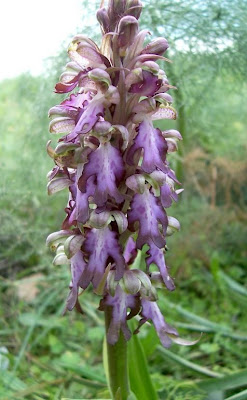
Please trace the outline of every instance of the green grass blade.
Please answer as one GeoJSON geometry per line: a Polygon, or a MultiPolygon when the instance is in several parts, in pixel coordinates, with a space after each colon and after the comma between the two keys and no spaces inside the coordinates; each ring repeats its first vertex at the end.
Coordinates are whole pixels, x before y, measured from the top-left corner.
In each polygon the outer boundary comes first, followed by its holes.
{"type": "Polygon", "coordinates": [[[4,386],[8,386],[8,388],[14,390],[14,391],[18,391],[26,389],[27,385],[21,380],[17,377],[12,375],[12,372],[10,372],[6,370],[2,371],[1,372],[1,378],[0,378],[4,386]]]}
{"type": "Polygon", "coordinates": [[[162,346],[158,346],[157,349],[161,355],[165,358],[167,358],[176,362],[181,365],[185,366],[191,369],[204,375],[209,376],[214,378],[218,378],[223,377],[223,375],[212,371],[206,368],[187,360],[164,348],[162,346]]]}
{"type": "MultiPolygon", "coordinates": [[[[148,370],[147,362],[145,356],[142,346],[139,340],[138,335],[133,335],[131,339],[128,344],[128,360],[129,368],[130,384],[132,392],[136,395],[137,399],[146,400],[158,400],[157,394],[153,386],[148,370]]],[[[133,326],[133,322],[131,325],[133,326]]]]}
{"type": "Polygon", "coordinates": [[[238,293],[242,295],[247,296],[247,289],[243,286],[234,280],[222,271],[219,272],[220,276],[228,286],[229,288],[238,293]]]}
{"type": "Polygon", "coordinates": [[[163,303],[167,307],[175,309],[179,314],[183,315],[183,316],[191,321],[201,324],[202,330],[203,333],[203,326],[207,329],[211,329],[211,332],[215,332],[224,336],[226,336],[234,339],[243,341],[247,341],[247,336],[244,335],[240,333],[232,331],[229,327],[213,322],[210,321],[202,317],[200,317],[193,313],[185,309],[179,305],[173,303],[164,298],[161,298],[160,301],[161,305],[163,303]]]}
{"type": "Polygon", "coordinates": [[[72,362],[57,360],[57,365],[64,368],[69,370],[75,373],[88,379],[92,379],[93,381],[100,382],[104,387],[106,384],[106,380],[104,376],[100,375],[99,374],[99,373],[94,371],[88,366],[85,367],[75,364],[72,362]]]}
{"type": "Polygon", "coordinates": [[[24,354],[29,341],[37,322],[47,306],[52,303],[53,299],[55,299],[59,291],[60,290],[54,291],[52,290],[48,297],[46,292],[44,293],[47,297],[43,296],[42,298],[46,298],[45,299],[40,307],[37,311],[36,318],[33,322],[31,326],[29,328],[27,332],[21,348],[17,358],[16,359],[12,373],[13,372],[14,373],[18,367],[21,361],[24,354]]]}
{"type": "Polygon", "coordinates": [[[246,400],[247,398],[247,389],[239,393],[229,397],[224,400],[246,400]]]}
{"type": "Polygon", "coordinates": [[[229,374],[223,377],[215,379],[206,379],[202,381],[197,383],[197,386],[203,390],[207,392],[219,391],[221,390],[223,391],[236,388],[247,385],[247,369],[245,369],[231,374],[229,374]]]}

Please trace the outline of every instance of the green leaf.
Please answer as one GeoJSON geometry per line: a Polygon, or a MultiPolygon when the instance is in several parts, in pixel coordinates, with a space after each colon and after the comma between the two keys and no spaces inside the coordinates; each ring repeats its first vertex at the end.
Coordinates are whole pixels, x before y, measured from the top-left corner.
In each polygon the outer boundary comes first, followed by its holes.
{"type": "Polygon", "coordinates": [[[61,288],[57,288],[57,290],[53,290],[49,289],[46,291],[44,291],[40,297],[40,302],[42,298],[42,302],[36,313],[36,317],[32,322],[27,331],[18,355],[15,362],[12,373],[14,374],[14,373],[17,369],[25,353],[26,347],[27,347],[35,327],[37,326],[37,322],[41,317],[42,313],[45,311],[46,307],[51,304],[58,294],[61,288]]]}
{"type": "Polygon", "coordinates": [[[224,400],[246,400],[247,398],[247,389],[239,393],[229,397],[224,400]]]}
{"type": "Polygon", "coordinates": [[[67,359],[63,358],[64,359],[58,360],[56,361],[56,365],[58,365],[75,373],[82,376],[83,377],[94,380],[94,381],[102,383],[104,385],[106,385],[106,380],[104,376],[100,375],[98,371],[95,371],[88,366],[89,365],[85,366],[80,365],[77,363],[75,363],[73,359],[69,360],[67,357],[67,359]]]}
{"type": "Polygon", "coordinates": [[[13,390],[18,391],[26,389],[27,385],[21,380],[10,372],[6,370],[2,371],[1,372],[1,380],[4,386],[7,386],[8,389],[12,389],[13,390]]]}
{"type": "Polygon", "coordinates": [[[167,307],[174,309],[180,314],[187,318],[191,321],[201,324],[201,332],[203,332],[204,326],[207,332],[211,331],[237,340],[247,341],[247,336],[246,336],[241,333],[232,331],[228,326],[223,325],[210,321],[191,312],[178,305],[171,302],[164,298],[160,298],[159,302],[162,304],[162,303],[167,307]]]}
{"type": "Polygon", "coordinates": [[[234,280],[222,271],[219,272],[220,276],[228,286],[229,288],[238,293],[242,295],[247,296],[247,290],[245,287],[234,280]]]}
{"type": "Polygon", "coordinates": [[[247,385],[247,369],[245,369],[234,373],[226,375],[226,376],[220,378],[214,379],[207,379],[197,383],[197,386],[207,392],[220,391],[225,391],[230,389],[234,389],[238,387],[245,386],[247,385]]]}
{"type": "Polygon", "coordinates": [[[64,346],[62,342],[54,335],[50,334],[48,337],[48,341],[51,351],[51,353],[56,354],[61,354],[64,350],[64,346]]]}
{"type": "Polygon", "coordinates": [[[160,342],[157,334],[155,329],[153,325],[151,326],[149,326],[147,330],[146,328],[146,334],[145,336],[140,338],[141,344],[143,348],[145,355],[147,358],[152,355],[155,350],[157,346],[160,342]]]}
{"type": "Polygon", "coordinates": [[[104,337],[103,346],[103,363],[106,379],[108,388],[110,388],[109,379],[108,361],[107,352],[107,345],[106,336],[104,337]]]}
{"type": "Polygon", "coordinates": [[[176,362],[189,368],[195,371],[208,376],[216,378],[223,377],[223,375],[212,371],[206,368],[187,360],[170,351],[166,349],[161,346],[158,346],[157,349],[161,355],[176,362]]]}
{"type": "MultiPolygon", "coordinates": [[[[148,370],[147,362],[145,356],[142,346],[137,335],[133,335],[131,339],[128,344],[128,359],[129,369],[130,385],[131,389],[138,399],[145,400],[158,400],[158,397],[153,386],[148,370]]],[[[130,321],[132,326],[133,328],[133,323],[134,322],[130,321]]]]}

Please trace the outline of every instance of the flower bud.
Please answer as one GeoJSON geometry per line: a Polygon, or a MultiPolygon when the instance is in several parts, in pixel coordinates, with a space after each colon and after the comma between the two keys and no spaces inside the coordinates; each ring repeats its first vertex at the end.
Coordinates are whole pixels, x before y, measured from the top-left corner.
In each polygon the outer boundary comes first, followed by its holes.
{"type": "Polygon", "coordinates": [[[169,46],[167,41],[165,38],[159,37],[150,42],[143,50],[141,53],[142,54],[152,54],[161,55],[167,50],[169,46]]]}
{"type": "Polygon", "coordinates": [[[64,243],[69,236],[71,235],[71,231],[69,230],[59,230],[61,231],[54,232],[49,235],[46,240],[46,245],[52,249],[54,251],[57,249],[59,245],[64,243]]]}
{"type": "Polygon", "coordinates": [[[81,235],[73,235],[69,237],[68,237],[65,242],[64,245],[64,251],[68,259],[69,259],[74,256],[81,247],[84,240],[84,237],[81,235]]]}
{"type": "Polygon", "coordinates": [[[119,211],[112,211],[111,214],[114,218],[117,224],[119,232],[121,235],[126,230],[128,226],[128,222],[127,218],[123,212],[119,211]]]}
{"type": "Polygon", "coordinates": [[[137,19],[139,19],[142,9],[142,3],[138,0],[127,0],[127,11],[128,15],[132,15],[133,16],[137,19]]]}
{"type": "Polygon", "coordinates": [[[65,143],[61,142],[56,146],[55,151],[56,155],[64,155],[68,152],[77,149],[79,147],[78,144],[72,143],[65,143]]]}
{"type": "Polygon", "coordinates": [[[101,28],[104,34],[109,32],[109,26],[110,20],[109,22],[109,17],[105,8],[101,8],[97,11],[96,16],[101,26],[101,28]]]}
{"type": "MultiPolygon", "coordinates": [[[[142,69],[145,70],[146,70],[152,73],[157,75],[160,69],[159,65],[153,61],[147,61],[143,63],[142,64],[142,69]]],[[[138,67],[138,62],[137,65],[138,67]]]]}
{"type": "Polygon", "coordinates": [[[47,185],[48,195],[51,195],[68,187],[73,183],[69,178],[64,176],[65,177],[56,177],[51,180],[47,185]]]}
{"type": "Polygon", "coordinates": [[[108,121],[102,120],[104,121],[98,121],[95,125],[93,129],[93,134],[96,134],[96,136],[107,136],[110,132],[112,128],[112,126],[108,121]]]}
{"type": "Polygon", "coordinates": [[[140,281],[141,282],[141,286],[140,291],[142,297],[150,300],[153,301],[157,300],[157,294],[155,289],[152,285],[150,279],[146,273],[140,270],[132,270],[136,275],[140,281]]]}
{"type": "Polygon", "coordinates": [[[113,296],[115,295],[116,288],[119,282],[117,280],[116,282],[115,276],[116,272],[115,270],[111,270],[108,275],[107,277],[107,281],[106,286],[107,284],[107,289],[112,297],[113,296]]]}
{"type": "Polygon", "coordinates": [[[111,79],[108,73],[105,71],[99,68],[96,68],[88,72],[88,74],[89,78],[93,80],[94,82],[99,83],[103,83],[108,87],[109,87],[111,83],[111,79]]]}
{"type": "Polygon", "coordinates": [[[126,128],[125,126],[121,125],[113,125],[112,127],[114,130],[114,134],[118,134],[117,133],[121,134],[123,142],[122,149],[123,151],[127,148],[129,140],[129,132],[126,128]]]}
{"type": "Polygon", "coordinates": [[[154,171],[150,174],[149,175],[151,179],[157,182],[159,186],[163,185],[166,182],[167,178],[166,174],[164,172],[157,170],[154,171]]]}
{"type": "Polygon", "coordinates": [[[144,193],[145,187],[145,179],[143,175],[139,174],[135,174],[133,175],[132,175],[126,179],[126,185],[132,190],[136,193],[144,193]]]}
{"type": "Polygon", "coordinates": [[[126,293],[133,294],[133,295],[138,293],[141,288],[141,282],[133,271],[129,270],[128,270],[124,273],[123,280],[123,289],[126,293]]]}
{"type": "Polygon", "coordinates": [[[125,83],[128,90],[131,86],[131,85],[136,83],[142,80],[142,69],[140,68],[136,68],[131,71],[130,72],[127,76],[125,80],[125,83]]]}
{"type": "MultiPolygon", "coordinates": [[[[120,21],[118,27],[118,44],[120,48],[125,48],[131,45],[133,42],[138,31],[138,22],[135,17],[131,16],[124,16],[120,21]]],[[[120,54],[123,55],[125,54],[120,54]]]]}
{"type": "Polygon", "coordinates": [[[163,137],[166,138],[174,138],[180,140],[182,140],[182,137],[179,131],[172,129],[171,130],[167,130],[162,132],[163,137]]]}
{"type": "Polygon", "coordinates": [[[64,251],[64,246],[62,244],[58,246],[56,250],[56,255],[53,260],[53,264],[54,266],[61,265],[69,265],[70,263],[70,259],[69,261],[64,251]]]}
{"type": "Polygon", "coordinates": [[[90,216],[90,218],[88,222],[93,228],[100,229],[106,227],[111,222],[112,218],[109,211],[105,211],[98,213],[94,210],[93,210],[90,216]]]}

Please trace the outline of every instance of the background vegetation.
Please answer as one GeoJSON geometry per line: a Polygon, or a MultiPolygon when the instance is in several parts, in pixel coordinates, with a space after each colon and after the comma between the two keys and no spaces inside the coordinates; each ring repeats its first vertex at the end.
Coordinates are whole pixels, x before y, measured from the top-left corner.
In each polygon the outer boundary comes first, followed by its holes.
{"type": "MultiPolygon", "coordinates": [[[[179,116],[177,127],[185,137],[178,154],[170,156],[170,160],[179,175],[185,190],[178,203],[168,211],[180,220],[182,228],[180,233],[169,239],[167,260],[178,287],[174,293],[159,292],[160,305],[167,320],[178,328],[181,336],[195,338],[201,332],[205,332],[198,344],[190,348],[173,345],[170,351],[160,348],[154,329],[145,327],[139,337],[148,360],[152,379],[160,398],[172,400],[187,399],[200,400],[247,399],[246,345],[247,337],[247,323],[245,315],[247,294],[246,277],[246,239],[247,235],[246,146],[245,136],[247,123],[246,74],[247,65],[246,4],[245,0],[223,1],[165,1],[159,2],[146,1],[141,23],[143,28],[150,27],[154,36],[165,35],[170,43],[169,57],[174,61],[165,67],[169,80],[180,89],[172,93],[179,116]]],[[[1,133],[0,154],[1,177],[0,200],[0,278],[1,294],[0,317],[0,398],[8,400],[15,399],[58,399],[62,397],[81,398],[109,398],[102,366],[102,342],[104,335],[103,320],[95,297],[89,291],[80,298],[85,313],[83,317],[75,312],[62,316],[70,276],[66,267],[52,267],[52,256],[44,246],[48,233],[60,229],[68,194],[62,193],[48,199],[45,175],[53,167],[44,146],[49,139],[47,110],[61,100],[51,92],[66,61],[66,51],[61,52],[61,56],[47,62],[47,69],[44,76],[35,77],[25,74],[0,83],[0,129],[1,133]]],[[[89,34],[84,15],[81,32],[89,34]]],[[[90,14],[99,5],[91,2],[90,14]]],[[[92,26],[90,36],[98,36],[92,26]]],[[[175,127],[174,123],[162,127],[175,127]]]]}

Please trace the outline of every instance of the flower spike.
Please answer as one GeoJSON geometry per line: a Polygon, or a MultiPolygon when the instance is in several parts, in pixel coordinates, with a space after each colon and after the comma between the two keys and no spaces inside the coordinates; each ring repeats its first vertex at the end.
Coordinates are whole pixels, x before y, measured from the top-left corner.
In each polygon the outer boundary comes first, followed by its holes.
{"type": "Polygon", "coordinates": [[[166,75],[157,60],[170,61],[163,56],[169,46],[165,38],[157,38],[144,45],[149,30],[139,30],[139,22],[142,6],[140,0],[109,0],[108,5],[99,9],[97,15],[102,34],[102,41],[100,46],[83,35],[75,35],[68,49],[69,61],[55,88],[55,92],[67,95],[66,99],[49,110],[50,132],[59,136],[58,143],[54,150],[48,142],[47,152],[56,165],[48,175],[48,193],[52,194],[68,188],[69,195],[61,230],[48,236],[47,243],[56,253],[54,265],[70,265],[71,275],[70,291],[67,301],[67,310],[80,309],[78,297],[80,288],[84,290],[91,286],[96,296],[101,296],[99,309],[111,315],[107,331],[107,341],[114,346],[122,336],[127,341],[132,336],[127,321],[137,315],[141,318],[135,334],[146,321],[152,321],[162,344],[167,348],[172,342],[183,343],[187,342],[179,339],[177,331],[167,324],[158,307],[156,286],[161,285],[171,291],[176,289],[165,260],[165,253],[167,237],[179,230],[180,225],[177,219],[167,215],[166,211],[178,197],[182,189],[176,189],[178,181],[167,160],[177,150],[178,142],[182,137],[176,129],[162,131],[153,125],[153,121],[164,119],[175,120],[178,116],[172,105],[172,98],[168,91],[176,87],[170,85],[166,75]],[[141,252],[146,252],[146,256],[141,258],[141,252]]]}

